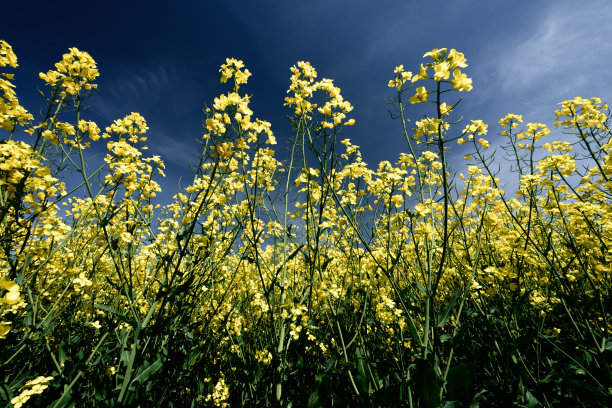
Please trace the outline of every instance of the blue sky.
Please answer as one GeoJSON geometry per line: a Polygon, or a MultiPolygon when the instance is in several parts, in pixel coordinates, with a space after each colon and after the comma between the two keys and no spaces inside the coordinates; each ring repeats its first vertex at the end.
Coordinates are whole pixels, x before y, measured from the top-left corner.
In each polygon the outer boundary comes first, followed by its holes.
{"type": "MultiPolygon", "coordinates": [[[[385,0],[369,1],[295,0],[223,1],[185,0],[163,1],[25,1],[4,3],[0,38],[12,45],[21,66],[16,72],[17,91],[23,105],[35,114],[41,108],[36,88],[42,85],[37,73],[49,70],[71,46],[89,52],[100,66],[99,92],[91,101],[91,117],[102,127],[134,111],[143,114],[149,125],[149,153],[162,155],[168,167],[168,177],[162,183],[166,194],[174,194],[179,177],[183,177],[183,187],[189,180],[188,162],[194,161],[199,147],[194,140],[202,136],[203,106],[228,88],[219,83],[219,66],[228,57],[242,59],[253,74],[245,91],[253,95],[251,105],[256,117],[270,121],[278,141],[277,153],[283,159],[290,129],[283,101],[289,84],[290,67],[300,60],[310,61],[322,77],[332,78],[355,108],[351,115],[357,124],[342,133],[360,147],[366,161],[374,168],[380,160],[394,161],[407,147],[401,134],[399,122],[389,119],[385,100],[393,97],[393,89],[386,87],[396,65],[403,64],[407,70],[417,71],[424,53],[434,48],[450,47],[464,53],[470,66],[465,70],[473,80],[474,90],[464,94],[461,110],[464,120],[481,119],[490,125],[488,138],[495,147],[501,140],[496,122],[508,112],[523,114],[526,122],[553,122],[557,102],[577,96],[597,96],[612,103],[612,2],[605,0],[566,1],[502,1],[478,0],[426,2],[385,0]]],[[[451,152],[459,169],[465,150],[455,145],[451,152]]],[[[412,120],[419,120],[420,110],[407,111],[412,120]]]]}

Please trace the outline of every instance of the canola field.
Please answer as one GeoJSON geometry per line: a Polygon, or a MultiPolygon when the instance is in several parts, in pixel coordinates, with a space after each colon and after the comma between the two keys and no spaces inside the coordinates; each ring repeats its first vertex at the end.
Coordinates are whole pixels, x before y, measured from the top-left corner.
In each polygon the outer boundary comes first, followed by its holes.
{"type": "Polygon", "coordinates": [[[390,111],[402,130],[406,146],[395,162],[365,163],[357,146],[344,136],[353,131],[352,106],[331,79],[321,78],[307,61],[292,66],[286,106],[292,131],[287,159],[277,159],[272,124],[255,116],[245,89],[251,74],[242,61],[229,58],[219,71],[223,92],[206,106],[200,160],[188,185],[170,194],[173,202],[163,207],[153,205],[164,170],[163,158],[146,154],[147,122],[138,112],[104,125],[88,120],[87,102],[96,95],[97,64],[88,53],[72,47],[39,81],[45,105],[37,118],[20,104],[12,81],[18,58],[9,44],[0,40],[0,405],[8,407],[362,407],[608,407],[612,397],[612,143],[608,105],[596,97],[561,101],[552,130],[544,123],[524,123],[521,114],[510,113],[494,125],[453,115],[458,103],[467,104],[472,84],[465,55],[454,49],[433,49],[412,72],[399,65],[390,75],[390,111]],[[429,109],[427,117],[411,122],[408,116],[416,103],[429,109]],[[449,150],[466,156],[465,165],[449,164],[449,150]],[[498,164],[509,161],[513,172],[500,179],[498,164]],[[99,160],[92,159],[94,149],[105,152],[99,160]]]}

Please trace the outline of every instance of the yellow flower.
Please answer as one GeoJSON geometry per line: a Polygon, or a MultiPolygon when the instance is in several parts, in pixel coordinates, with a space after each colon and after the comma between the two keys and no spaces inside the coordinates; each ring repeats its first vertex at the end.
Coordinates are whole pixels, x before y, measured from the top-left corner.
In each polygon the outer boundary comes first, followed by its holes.
{"type": "Polygon", "coordinates": [[[447,48],[443,48],[439,49],[435,48],[433,50],[424,54],[423,58],[430,56],[435,61],[436,61],[445,57],[446,55],[447,48]]]}
{"type": "Polygon", "coordinates": [[[448,79],[450,74],[449,70],[449,66],[447,62],[444,61],[434,65],[434,79],[437,83],[438,82],[443,79],[448,79]]]}
{"type": "Polygon", "coordinates": [[[428,91],[427,91],[425,87],[419,87],[418,89],[417,87],[417,92],[414,96],[409,99],[410,104],[422,103],[426,102],[428,96],[430,92],[428,91]]]}
{"type": "Polygon", "coordinates": [[[391,201],[396,208],[397,208],[401,207],[404,201],[403,196],[401,195],[393,195],[391,199],[391,201]]]}
{"type": "Polygon", "coordinates": [[[458,53],[455,49],[451,49],[451,50],[448,55],[448,59],[449,63],[451,69],[458,67],[464,68],[467,67],[466,60],[463,53],[458,53]]]}
{"type": "Polygon", "coordinates": [[[4,278],[0,278],[0,291],[5,291],[3,297],[0,297],[0,306],[5,305],[9,306],[17,304],[21,300],[20,293],[20,286],[15,282],[4,278]]]}
{"type": "Polygon", "coordinates": [[[67,95],[74,95],[80,92],[82,88],[86,90],[97,88],[97,84],[92,83],[99,75],[96,63],[92,57],[87,52],[81,51],[76,48],[70,48],[68,53],[64,54],[62,61],[55,64],[57,71],[48,71],[46,74],[40,73],[39,77],[52,87],[61,86],[60,96],[64,97],[67,95]]]}
{"type": "Polygon", "coordinates": [[[396,67],[394,71],[395,75],[394,79],[389,81],[388,86],[397,88],[398,91],[401,90],[402,86],[405,82],[410,80],[412,77],[412,73],[410,72],[403,71],[403,65],[401,65],[396,67]]]}
{"type": "Polygon", "coordinates": [[[423,64],[421,64],[419,74],[415,75],[411,80],[413,83],[419,80],[423,80],[428,78],[427,69],[423,64]]]}
{"type": "MultiPolygon", "coordinates": [[[[13,79],[13,74],[3,73],[0,72],[0,129],[8,130],[12,130],[16,123],[23,125],[32,120],[33,116],[24,108],[20,105],[16,94],[13,88],[16,87],[8,80],[13,79]]],[[[14,68],[18,67],[17,58],[10,45],[4,41],[0,41],[0,67],[8,66],[14,68]]]]}
{"type": "Polygon", "coordinates": [[[418,218],[423,218],[428,214],[431,212],[431,208],[426,206],[421,203],[419,203],[415,206],[414,210],[415,214],[418,218]]]}
{"type": "Polygon", "coordinates": [[[0,67],[9,66],[13,68],[18,67],[16,54],[13,51],[11,46],[4,40],[0,40],[0,67]]]}
{"type": "Polygon", "coordinates": [[[596,97],[589,99],[579,97],[575,97],[574,99],[561,102],[562,109],[555,111],[556,117],[555,126],[563,126],[569,128],[577,128],[578,126],[587,127],[594,127],[601,130],[606,130],[605,122],[608,119],[607,114],[608,106],[602,103],[601,99],[596,97]]]}
{"type": "Polygon", "coordinates": [[[7,334],[10,332],[11,328],[11,322],[2,321],[1,323],[0,321],[0,339],[5,339],[7,334]]]}
{"type": "Polygon", "coordinates": [[[110,132],[120,136],[127,136],[129,141],[133,143],[140,141],[145,141],[148,139],[144,136],[139,136],[147,132],[148,128],[145,118],[138,113],[131,112],[133,113],[124,117],[123,119],[115,120],[113,124],[105,129],[106,135],[102,136],[108,139],[110,132]]]}
{"type": "Polygon", "coordinates": [[[481,137],[478,141],[483,149],[489,147],[490,145],[490,144],[486,139],[482,138],[481,137]]]}
{"type": "Polygon", "coordinates": [[[499,124],[504,127],[506,127],[510,124],[511,129],[518,127],[518,123],[522,123],[523,122],[522,115],[513,114],[509,113],[503,118],[499,121],[499,124]]]}
{"type": "Polygon", "coordinates": [[[48,387],[47,383],[55,378],[50,376],[48,377],[40,376],[36,378],[27,382],[24,386],[20,388],[21,394],[11,399],[11,404],[13,404],[15,408],[20,408],[29,400],[31,396],[35,395],[40,394],[48,387]]]}
{"type": "Polygon", "coordinates": [[[440,113],[444,118],[444,116],[448,116],[449,112],[452,110],[452,106],[448,106],[446,103],[442,103],[439,108],[440,112],[440,113]]]}
{"type": "Polygon", "coordinates": [[[468,125],[464,128],[463,132],[464,134],[469,133],[483,135],[483,134],[487,134],[488,129],[488,125],[486,124],[481,120],[472,120],[470,125],[468,125]]]}
{"type": "Polygon", "coordinates": [[[550,134],[550,131],[545,124],[541,123],[528,123],[527,125],[527,129],[525,133],[532,135],[533,141],[537,141],[539,139],[543,136],[550,134]]]}
{"type": "Polygon", "coordinates": [[[469,91],[473,88],[472,83],[472,79],[468,78],[466,74],[461,73],[460,69],[455,69],[453,72],[453,78],[450,82],[454,87],[455,90],[462,91],[464,90],[469,91]]]}

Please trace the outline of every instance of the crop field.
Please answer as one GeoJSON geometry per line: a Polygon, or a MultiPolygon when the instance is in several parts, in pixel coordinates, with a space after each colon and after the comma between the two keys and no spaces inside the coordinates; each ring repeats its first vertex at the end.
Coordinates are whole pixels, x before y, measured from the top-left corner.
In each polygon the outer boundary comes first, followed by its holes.
{"type": "Polygon", "coordinates": [[[346,136],[353,130],[352,107],[331,79],[320,78],[311,63],[301,61],[291,68],[285,107],[293,129],[286,159],[280,160],[274,150],[278,144],[270,123],[257,118],[245,89],[251,74],[243,62],[229,57],[220,69],[221,95],[208,102],[199,139],[200,159],[188,184],[169,194],[171,204],[155,206],[165,168],[162,157],[147,154],[147,122],[140,114],[132,112],[108,125],[87,120],[89,101],[96,97],[98,66],[87,52],[72,48],[38,80],[45,105],[36,116],[20,104],[12,81],[18,58],[9,44],[0,40],[0,406],[13,407],[466,407],[608,407],[612,399],[612,146],[608,105],[598,97],[566,99],[556,106],[553,133],[544,123],[523,123],[522,115],[510,113],[493,125],[454,114],[460,104],[469,104],[472,85],[465,55],[454,49],[433,49],[408,69],[401,65],[388,75],[393,98],[387,107],[403,131],[406,146],[395,162],[365,163],[358,148],[346,136]],[[448,163],[450,148],[466,156],[462,166],[448,163]],[[412,108],[427,108],[428,115],[408,121],[412,108]],[[497,170],[503,161],[513,170],[502,176],[497,170]],[[493,149],[491,139],[503,140],[501,148],[493,149]]]}

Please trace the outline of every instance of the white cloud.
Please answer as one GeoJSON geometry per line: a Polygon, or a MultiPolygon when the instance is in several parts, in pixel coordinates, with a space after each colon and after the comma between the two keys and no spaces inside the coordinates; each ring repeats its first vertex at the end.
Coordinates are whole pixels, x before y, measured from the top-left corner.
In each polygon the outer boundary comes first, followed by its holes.
{"type": "Polygon", "coordinates": [[[142,65],[131,65],[119,61],[115,66],[109,67],[108,71],[118,73],[114,77],[104,78],[101,82],[101,92],[92,99],[92,107],[96,114],[109,121],[115,120],[133,111],[144,110],[154,104],[159,103],[168,95],[168,91],[173,89],[180,80],[177,70],[171,63],[149,63],[142,65]],[[121,63],[122,67],[118,68],[121,63]]]}
{"type": "Polygon", "coordinates": [[[610,72],[608,67],[612,61],[612,26],[609,22],[609,17],[612,13],[612,2],[604,1],[594,1],[584,2],[579,4],[567,2],[551,2],[549,8],[540,16],[534,16],[534,20],[528,26],[536,27],[518,40],[511,40],[504,44],[496,44],[500,57],[496,62],[502,87],[505,92],[512,92],[518,89],[547,86],[552,91],[559,94],[565,94],[575,89],[585,88],[597,82],[610,72]]]}
{"type": "Polygon", "coordinates": [[[171,163],[183,169],[189,169],[189,165],[197,165],[198,155],[200,153],[201,147],[194,139],[193,135],[187,134],[172,134],[171,136],[157,132],[149,133],[149,140],[155,140],[154,144],[149,143],[151,152],[160,155],[165,162],[171,163]]]}

